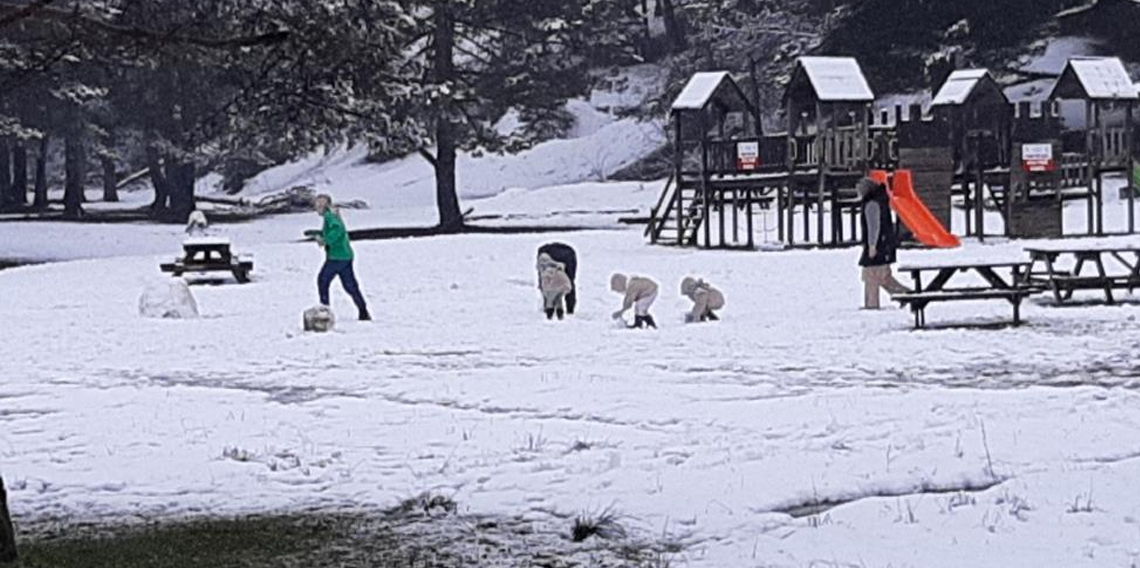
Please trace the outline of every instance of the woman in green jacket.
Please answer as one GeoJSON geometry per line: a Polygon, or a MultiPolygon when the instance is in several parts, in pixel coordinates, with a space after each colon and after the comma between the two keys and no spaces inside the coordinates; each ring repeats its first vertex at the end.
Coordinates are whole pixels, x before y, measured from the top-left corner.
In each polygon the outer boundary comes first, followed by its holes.
{"type": "Polygon", "coordinates": [[[350,295],[358,310],[359,320],[366,321],[371,319],[365,300],[359,288],[353,269],[354,254],[350,244],[349,236],[343,221],[339,214],[333,207],[331,197],[325,193],[317,196],[314,203],[316,211],[323,219],[323,227],[318,240],[326,252],[326,260],[318,276],[318,288],[320,304],[329,306],[329,288],[333,279],[339,277],[346,292],[350,295]]]}

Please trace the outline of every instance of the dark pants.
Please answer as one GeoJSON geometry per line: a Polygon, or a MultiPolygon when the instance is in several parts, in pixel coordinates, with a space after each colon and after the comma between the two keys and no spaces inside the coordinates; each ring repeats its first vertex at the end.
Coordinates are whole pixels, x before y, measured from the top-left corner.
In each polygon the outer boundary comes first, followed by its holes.
{"type": "Polygon", "coordinates": [[[554,242],[544,245],[537,250],[539,255],[544,253],[548,255],[554,260],[561,263],[565,266],[566,273],[571,282],[571,290],[565,297],[566,312],[570,314],[574,313],[576,305],[576,279],[577,259],[575,250],[571,247],[563,243],[554,242]]]}
{"type": "Polygon", "coordinates": [[[344,289],[351,297],[358,310],[363,313],[367,311],[366,303],[360,289],[353,270],[353,264],[351,260],[326,260],[318,276],[318,288],[320,303],[325,306],[329,305],[329,288],[333,279],[339,276],[344,289]]]}

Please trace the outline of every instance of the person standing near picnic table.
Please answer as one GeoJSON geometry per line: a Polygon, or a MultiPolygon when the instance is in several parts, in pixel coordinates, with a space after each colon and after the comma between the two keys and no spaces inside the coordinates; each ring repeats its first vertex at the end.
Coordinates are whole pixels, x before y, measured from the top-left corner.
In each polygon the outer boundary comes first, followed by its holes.
{"type": "Polygon", "coordinates": [[[862,268],[862,280],[864,284],[864,309],[880,309],[880,288],[885,289],[892,294],[909,292],[910,290],[898,281],[892,273],[891,266],[896,260],[898,237],[895,224],[891,210],[889,196],[884,185],[869,178],[862,178],[855,186],[861,201],[862,219],[862,251],[859,264],[862,268]]]}
{"type": "Polygon", "coordinates": [[[315,198],[314,205],[316,211],[323,219],[323,227],[316,240],[326,251],[326,260],[319,273],[317,282],[320,303],[325,306],[329,306],[329,290],[332,280],[339,277],[345,290],[349,294],[358,310],[358,320],[369,321],[371,317],[355,276],[353,266],[354,254],[346,227],[340,213],[333,205],[331,196],[322,193],[315,198]]]}

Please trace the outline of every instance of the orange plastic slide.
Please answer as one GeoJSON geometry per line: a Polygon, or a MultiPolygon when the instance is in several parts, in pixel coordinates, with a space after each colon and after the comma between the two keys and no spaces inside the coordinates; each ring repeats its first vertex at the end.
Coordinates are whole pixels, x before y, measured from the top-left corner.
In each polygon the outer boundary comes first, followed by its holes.
{"type": "MultiPolygon", "coordinates": [[[[891,205],[899,217],[919,241],[928,246],[939,248],[955,248],[961,245],[960,239],[948,231],[929,210],[914,190],[911,170],[896,170],[890,183],[891,205]]],[[[881,183],[887,184],[888,173],[881,170],[873,170],[871,174],[872,179],[881,183]]]]}

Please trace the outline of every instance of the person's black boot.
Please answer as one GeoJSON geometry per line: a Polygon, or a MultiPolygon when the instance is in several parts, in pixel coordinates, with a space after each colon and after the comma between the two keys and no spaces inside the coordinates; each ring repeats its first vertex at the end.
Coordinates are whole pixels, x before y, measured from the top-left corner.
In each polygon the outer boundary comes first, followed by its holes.
{"type": "Polygon", "coordinates": [[[642,328],[644,324],[642,316],[635,316],[633,323],[629,325],[629,329],[638,329],[642,328]]]}
{"type": "Polygon", "coordinates": [[[564,318],[565,312],[561,309],[557,309],[555,312],[556,316],[558,320],[563,320],[564,318]]]}
{"type": "Polygon", "coordinates": [[[653,317],[647,314],[643,317],[643,321],[649,328],[653,329],[657,329],[657,326],[653,317]]]}
{"type": "Polygon", "coordinates": [[[565,298],[566,310],[566,314],[572,315],[575,313],[576,303],[576,285],[571,291],[565,298]]]}
{"type": "Polygon", "coordinates": [[[711,311],[709,311],[706,316],[709,321],[719,321],[719,317],[714,313],[711,311]]]}
{"type": "Polygon", "coordinates": [[[371,321],[372,319],[370,314],[366,307],[358,312],[358,321],[371,321]]]}
{"type": "Polygon", "coordinates": [[[553,319],[555,312],[556,311],[552,308],[547,308],[549,309],[545,309],[545,313],[548,320],[553,319]]]}

